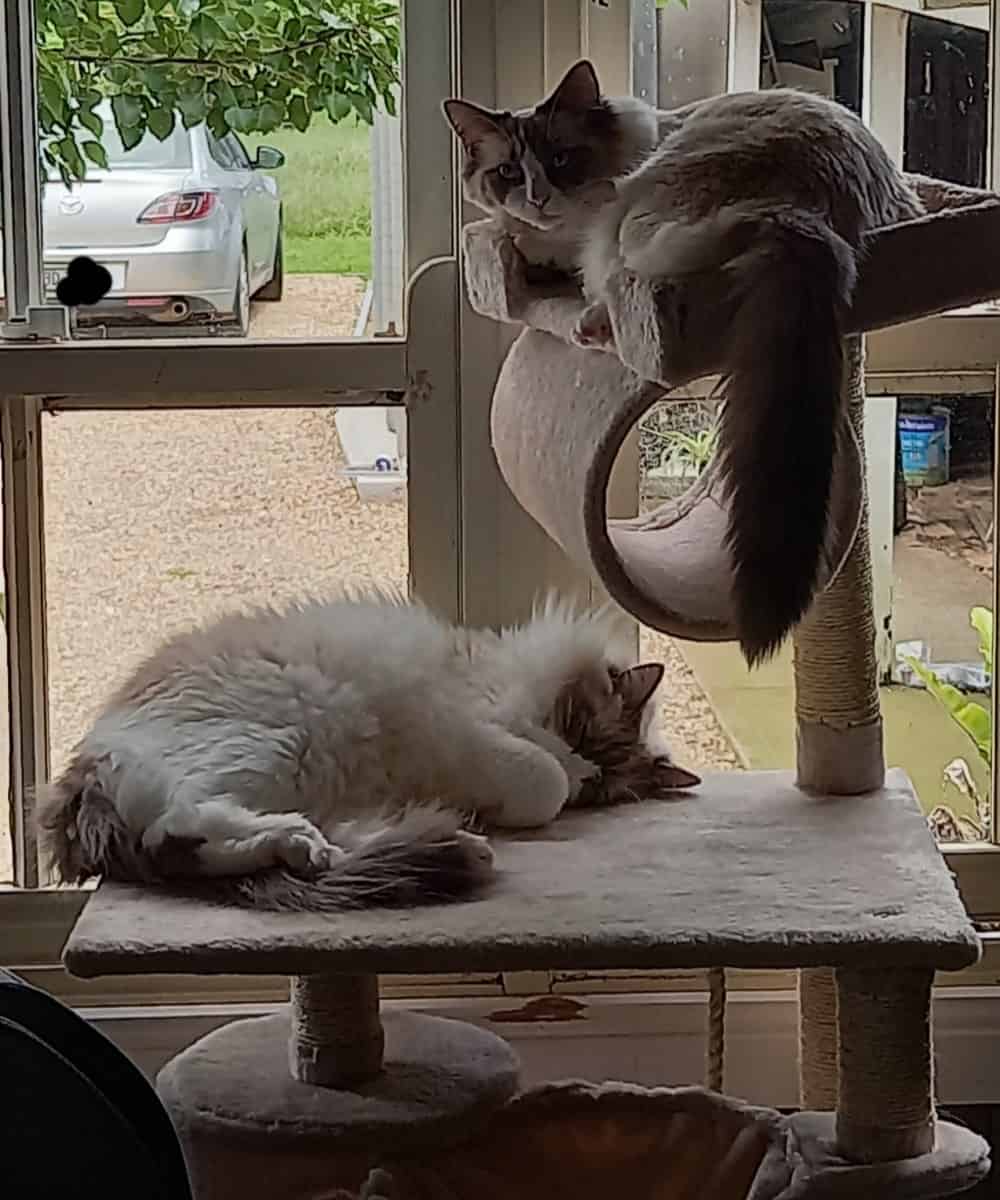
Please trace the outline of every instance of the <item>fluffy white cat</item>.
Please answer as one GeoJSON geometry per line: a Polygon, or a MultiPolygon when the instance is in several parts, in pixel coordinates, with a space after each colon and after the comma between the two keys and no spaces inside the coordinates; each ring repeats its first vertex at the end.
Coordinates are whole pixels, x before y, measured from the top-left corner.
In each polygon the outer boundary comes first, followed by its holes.
{"type": "Polygon", "coordinates": [[[581,612],[549,599],[524,626],[497,632],[453,627],[398,595],[372,594],[235,614],[170,639],[119,688],[76,749],[66,770],[41,798],[38,817],[42,843],[59,878],[68,882],[94,875],[143,882],[216,876],[208,892],[220,899],[257,907],[325,910],[450,898],[474,889],[491,876],[492,855],[486,839],[465,829],[470,816],[489,827],[528,828],[546,825],[568,805],[598,805],[651,797],[699,782],[650,737],[651,698],[664,672],[659,664],[631,666],[615,646],[615,619],[608,610],[581,612]]]}

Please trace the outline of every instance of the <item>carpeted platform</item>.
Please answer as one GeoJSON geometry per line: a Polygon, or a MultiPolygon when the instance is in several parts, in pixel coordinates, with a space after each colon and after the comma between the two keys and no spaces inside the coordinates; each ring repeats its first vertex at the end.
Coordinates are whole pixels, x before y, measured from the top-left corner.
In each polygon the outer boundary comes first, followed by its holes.
{"type": "Polygon", "coordinates": [[[253,913],[130,886],[103,884],[91,899],[65,947],[67,968],[81,976],[144,972],[233,973],[377,973],[579,968],[691,968],[717,964],[758,968],[827,965],[960,969],[977,961],[979,945],[947,868],[933,842],[905,774],[893,770],[883,791],[853,798],[810,797],[796,788],[790,773],[731,773],[708,776],[701,787],[676,800],[565,816],[548,829],[495,841],[500,877],[481,898],[446,906],[405,910],[376,910],[339,916],[253,913]]]}

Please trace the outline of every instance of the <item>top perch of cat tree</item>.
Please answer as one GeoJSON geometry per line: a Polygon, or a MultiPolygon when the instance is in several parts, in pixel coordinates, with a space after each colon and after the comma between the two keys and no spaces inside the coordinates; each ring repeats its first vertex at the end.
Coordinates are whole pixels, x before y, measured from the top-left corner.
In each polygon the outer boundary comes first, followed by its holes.
{"type": "MultiPolygon", "coordinates": [[[[730,306],[720,272],[685,282],[686,319],[683,340],[677,340],[659,308],[654,287],[627,274],[611,280],[609,304],[617,354],[579,349],[569,339],[584,304],[577,288],[532,285],[524,262],[508,236],[491,220],[466,226],[464,240],[468,294],[473,308],[482,315],[527,326],[510,350],[495,388],[492,419],[494,448],[502,472],[515,497],[576,563],[595,570],[611,597],[647,625],[684,638],[709,641],[737,639],[738,631],[731,599],[732,564],[724,542],[727,514],[715,462],[679,500],[636,519],[608,521],[606,494],[614,460],[626,436],[646,410],[670,389],[719,373],[724,363],[730,306]]],[[[865,237],[865,256],[846,332],[872,331],[1000,296],[1000,195],[911,176],[929,212],[921,218],[876,231],[865,237]]],[[[832,577],[852,548],[864,494],[863,458],[856,439],[845,424],[831,502],[833,536],[832,577]]]]}

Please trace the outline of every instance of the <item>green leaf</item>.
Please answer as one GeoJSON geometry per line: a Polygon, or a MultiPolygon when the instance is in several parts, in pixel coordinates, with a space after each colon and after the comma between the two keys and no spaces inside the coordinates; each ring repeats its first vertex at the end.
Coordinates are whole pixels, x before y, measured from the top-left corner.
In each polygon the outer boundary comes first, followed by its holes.
{"type": "Polygon", "coordinates": [[[350,99],[345,95],[335,92],[331,92],[326,99],[326,105],[329,116],[335,122],[342,120],[352,111],[352,107],[350,99]]]}
{"type": "Polygon", "coordinates": [[[66,164],[73,178],[80,181],[84,178],[86,171],[85,163],[75,142],[70,136],[60,140],[56,145],[61,157],[66,164]]]}
{"type": "Polygon", "coordinates": [[[120,139],[125,150],[130,150],[140,143],[144,135],[144,129],[140,127],[129,127],[118,130],[120,139]]]}
{"type": "Polygon", "coordinates": [[[949,713],[952,718],[972,741],[984,762],[991,764],[992,740],[990,711],[964,696],[956,687],[945,682],[930,668],[915,658],[907,657],[905,661],[922,681],[927,689],[949,713]]]}
{"type": "Polygon", "coordinates": [[[117,0],[115,5],[118,14],[123,23],[130,28],[135,25],[142,19],[145,9],[144,0],[117,0]]]}
{"type": "Polygon", "coordinates": [[[137,97],[123,93],[112,97],[112,110],[117,130],[121,136],[125,130],[132,130],[140,127],[143,119],[143,105],[137,97]]]}
{"type": "Polygon", "coordinates": [[[292,98],[288,106],[288,117],[294,127],[300,132],[304,132],[308,129],[311,117],[303,96],[297,95],[292,98]]]}
{"type": "Polygon", "coordinates": [[[284,117],[283,110],[270,101],[265,101],[260,107],[257,113],[257,128],[260,133],[271,133],[281,125],[284,117]]]}
{"type": "Polygon", "coordinates": [[[103,145],[97,141],[89,140],[82,143],[81,147],[84,154],[92,163],[104,169],[108,169],[108,160],[107,153],[103,145]]]}
{"type": "Polygon", "coordinates": [[[992,611],[984,607],[976,606],[970,612],[970,623],[979,636],[979,651],[984,663],[986,671],[992,676],[994,668],[993,648],[994,644],[993,629],[994,624],[992,611]]]}
{"type": "Polygon", "coordinates": [[[225,33],[216,20],[208,14],[201,12],[192,20],[189,31],[199,48],[208,51],[225,39],[225,33]]]}
{"type": "Polygon", "coordinates": [[[231,130],[246,133],[250,132],[255,128],[257,115],[255,108],[231,107],[225,110],[225,118],[231,130]]]}
{"type": "Polygon", "coordinates": [[[103,134],[104,124],[101,118],[91,109],[81,107],[77,114],[78,119],[81,125],[96,138],[100,138],[103,134]]]}
{"type": "Polygon", "coordinates": [[[181,114],[184,127],[191,128],[204,121],[209,107],[208,100],[203,92],[192,95],[180,95],[177,99],[177,107],[181,114]]]}
{"type": "Polygon", "coordinates": [[[147,123],[149,131],[157,138],[162,141],[169,137],[175,127],[175,115],[173,109],[160,108],[150,109],[147,115],[147,123]]]}

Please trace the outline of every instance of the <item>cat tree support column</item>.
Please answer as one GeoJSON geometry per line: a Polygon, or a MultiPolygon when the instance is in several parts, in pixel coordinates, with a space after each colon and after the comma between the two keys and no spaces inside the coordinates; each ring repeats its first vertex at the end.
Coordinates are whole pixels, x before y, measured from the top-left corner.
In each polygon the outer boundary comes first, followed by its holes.
{"type": "MultiPolygon", "coordinates": [[[[934,1141],[931,1084],[930,995],[932,970],[832,970],[820,968],[800,972],[800,1087],[802,1107],[836,1111],[838,1150],[849,1159],[874,1162],[912,1157],[932,1150],[934,1141]]],[[[866,508],[852,550],[835,582],[820,596],[794,636],[797,734],[798,784],[805,789],[829,795],[856,795],[881,788],[885,773],[878,689],[868,524],[866,508]]],[[[864,416],[864,363],[862,339],[854,336],[845,342],[844,398],[851,423],[862,445],[864,416]]]]}
{"type": "Polygon", "coordinates": [[[292,1076],[301,1082],[324,1087],[348,1086],[374,1079],[382,1069],[385,1037],[379,1011],[378,977],[371,975],[330,975],[294,976],[291,980],[291,1031],[289,1039],[289,1065],[292,1076]]]}
{"type": "MultiPolygon", "coordinates": [[[[835,582],[818,597],[793,638],[796,705],[797,777],[801,787],[829,794],[857,794],[880,787],[885,776],[879,703],[867,511],[865,507],[852,550],[835,582]]],[[[804,1108],[822,1111],[834,1110],[838,1101],[837,1054],[837,996],[833,969],[819,968],[799,972],[800,1026],[800,1102],[804,1108]]],[[[861,336],[845,339],[844,400],[849,419],[863,447],[864,413],[864,350],[861,336]]]]}

